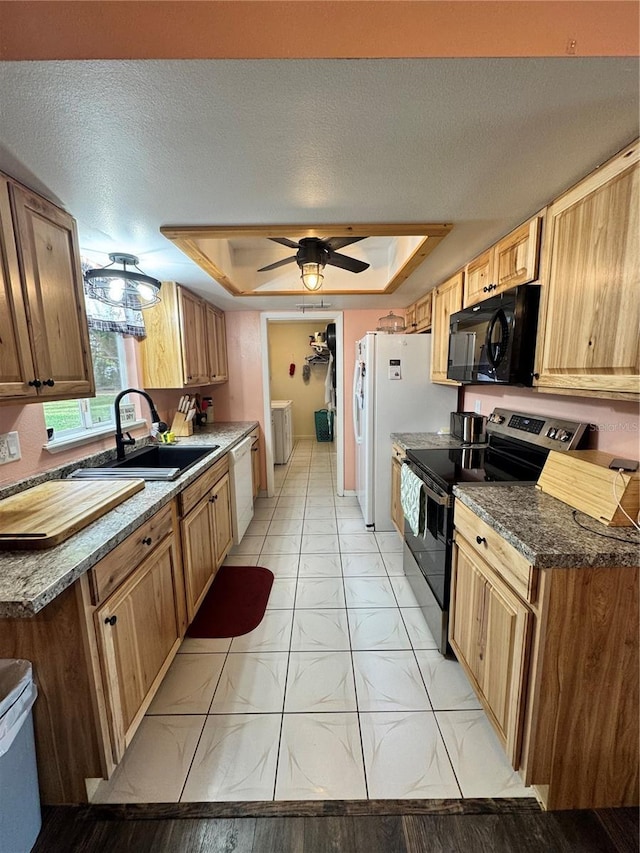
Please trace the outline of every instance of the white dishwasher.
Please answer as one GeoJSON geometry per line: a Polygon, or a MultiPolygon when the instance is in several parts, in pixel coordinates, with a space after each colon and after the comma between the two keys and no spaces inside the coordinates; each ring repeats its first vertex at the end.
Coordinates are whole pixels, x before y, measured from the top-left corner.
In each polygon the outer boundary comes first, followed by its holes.
{"type": "Polygon", "coordinates": [[[253,516],[253,497],[251,448],[253,440],[250,436],[243,440],[235,447],[229,451],[229,466],[231,489],[232,526],[234,544],[240,543],[253,516]]]}

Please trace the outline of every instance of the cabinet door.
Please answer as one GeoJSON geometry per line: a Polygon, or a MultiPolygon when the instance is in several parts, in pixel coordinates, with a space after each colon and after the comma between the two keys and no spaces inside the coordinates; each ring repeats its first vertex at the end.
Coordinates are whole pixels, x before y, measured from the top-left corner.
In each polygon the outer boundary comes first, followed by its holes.
{"type": "Polygon", "coordinates": [[[493,249],[489,249],[468,264],[466,268],[464,294],[464,306],[466,307],[477,303],[488,297],[490,293],[489,289],[492,283],[493,277],[493,262],[494,254],[493,249]]]}
{"type": "Polygon", "coordinates": [[[431,327],[432,319],[432,294],[430,293],[417,302],[415,306],[415,327],[417,332],[425,331],[431,327]]]}
{"type": "Polygon", "coordinates": [[[217,320],[217,314],[211,305],[205,303],[205,322],[206,344],[208,382],[212,383],[217,381],[219,371],[218,364],[217,320]]]}
{"type": "Polygon", "coordinates": [[[179,300],[181,323],[182,351],[184,383],[186,386],[207,384],[208,380],[207,355],[205,336],[205,313],[203,301],[183,288],[179,288],[179,300]]]}
{"type": "Polygon", "coordinates": [[[226,324],[224,314],[216,313],[215,321],[216,325],[217,361],[217,372],[216,381],[226,381],[228,377],[227,349],[226,344],[226,324]]]}
{"type": "Polygon", "coordinates": [[[188,622],[192,621],[215,575],[217,568],[215,548],[215,519],[210,496],[206,496],[181,522],[183,561],[187,602],[188,622]]]}
{"type": "Polygon", "coordinates": [[[71,216],[40,197],[17,186],[11,186],[11,193],[19,259],[23,275],[30,322],[30,332],[35,366],[36,380],[42,383],[38,389],[39,396],[46,398],[86,397],[94,395],[95,391],[84,302],[83,287],[75,222],[71,216]]]}
{"type": "Polygon", "coordinates": [[[447,379],[449,336],[449,319],[452,314],[460,310],[462,306],[463,278],[464,273],[460,272],[435,289],[433,297],[432,336],[431,380],[441,384],[458,385],[459,383],[447,379]]]}
{"type": "Polygon", "coordinates": [[[95,613],[95,623],[110,721],[114,759],[116,763],[121,759],[154,693],[180,644],[180,630],[174,590],[174,576],[178,571],[178,560],[174,536],[169,536],[157,548],[95,613]]]}
{"type": "Polygon", "coordinates": [[[416,304],[408,307],[405,312],[405,317],[406,333],[412,333],[416,331],[416,304]]]}
{"type": "Polygon", "coordinates": [[[391,470],[391,518],[398,532],[402,537],[404,528],[404,516],[401,504],[401,463],[392,457],[391,470]]]}
{"type": "Polygon", "coordinates": [[[495,572],[477,556],[461,536],[457,533],[454,548],[454,573],[450,637],[450,642],[469,678],[507,752],[514,768],[519,767],[522,724],[522,714],[525,698],[527,654],[532,615],[524,603],[515,595],[495,572]]]}
{"type": "Polygon", "coordinates": [[[254,502],[260,493],[261,470],[259,446],[259,440],[256,438],[253,442],[251,447],[252,459],[252,491],[254,502]]]}
{"type": "Polygon", "coordinates": [[[496,244],[493,277],[493,293],[498,293],[516,286],[526,284],[536,280],[538,276],[539,242],[541,223],[541,217],[536,217],[523,224],[496,244]]]}
{"type": "Polygon", "coordinates": [[[483,626],[485,602],[485,578],[477,568],[474,560],[457,544],[454,546],[453,565],[453,589],[450,622],[450,640],[452,647],[474,681],[477,690],[482,690],[484,666],[483,626]]]}
{"type": "Polygon", "coordinates": [[[212,490],[211,494],[214,510],[214,543],[216,563],[216,568],[222,563],[232,544],[232,530],[230,484],[229,475],[225,474],[216,484],[212,490]]]}
{"type": "Polygon", "coordinates": [[[36,396],[37,392],[34,386],[28,384],[36,377],[32,356],[13,229],[9,198],[9,183],[0,176],[0,398],[7,397],[23,398],[36,396]]]}
{"type": "Polygon", "coordinates": [[[537,385],[546,389],[593,392],[623,396],[639,392],[640,348],[638,329],[640,321],[640,178],[639,171],[640,145],[636,144],[603,167],[549,207],[546,223],[547,231],[538,344],[537,385]]]}

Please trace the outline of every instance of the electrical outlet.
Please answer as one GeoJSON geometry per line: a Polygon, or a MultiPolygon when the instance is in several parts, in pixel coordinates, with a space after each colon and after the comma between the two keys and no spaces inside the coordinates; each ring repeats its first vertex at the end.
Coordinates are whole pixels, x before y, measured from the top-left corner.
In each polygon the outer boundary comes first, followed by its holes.
{"type": "Polygon", "coordinates": [[[475,409],[474,409],[476,414],[481,414],[481,400],[476,399],[475,402],[475,409]]]}
{"type": "Polygon", "coordinates": [[[21,454],[19,442],[18,433],[16,431],[1,435],[0,436],[0,465],[20,460],[21,458],[21,454]]]}

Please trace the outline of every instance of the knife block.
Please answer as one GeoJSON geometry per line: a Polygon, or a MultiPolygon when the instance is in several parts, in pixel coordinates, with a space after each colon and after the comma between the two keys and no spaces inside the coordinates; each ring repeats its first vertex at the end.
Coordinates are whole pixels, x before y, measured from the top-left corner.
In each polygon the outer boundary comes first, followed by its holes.
{"type": "Polygon", "coordinates": [[[176,412],[173,419],[170,430],[176,437],[187,437],[193,435],[193,420],[187,422],[186,419],[185,413],[181,412],[176,412]]]}

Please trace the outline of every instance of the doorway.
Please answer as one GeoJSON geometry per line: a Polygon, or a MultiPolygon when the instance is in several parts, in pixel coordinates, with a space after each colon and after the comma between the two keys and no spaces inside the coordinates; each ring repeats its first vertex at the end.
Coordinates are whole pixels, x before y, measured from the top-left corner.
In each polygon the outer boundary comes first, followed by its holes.
{"type": "MultiPolygon", "coordinates": [[[[263,369],[264,429],[265,437],[265,454],[267,481],[267,496],[273,497],[275,488],[273,437],[271,410],[271,368],[269,354],[269,329],[283,323],[300,325],[301,334],[305,334],[304,326],[308,327],[310,323],[318,330],[324,331],[328,323],[335,323],[336,334],[335,371],[335,393],[336,409],[333,423],[334,445],[336,453],[336,493],[342,497],[344,490],[343,404],[342,372],[343,358],[343,312],[311,311],[302,313],[289,311],[277,312],[262,312],[261,317],[261,348],[266,357],[262,359],[263,369]]],[[[296,365],[296,370],[302,371],[303,365],[296,365]]],[[[313,355],[313,350],[309,346],[309,354],[313,355]]]]}

